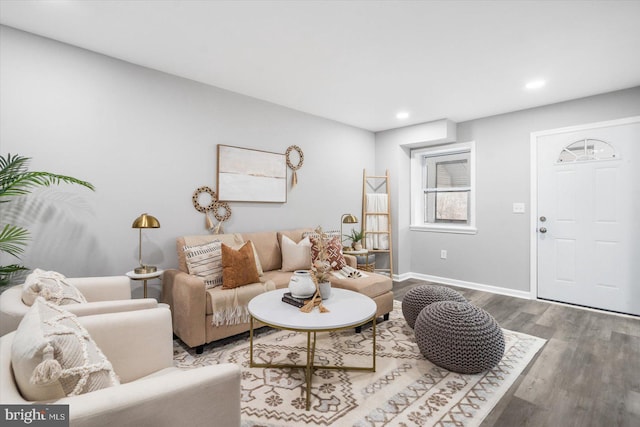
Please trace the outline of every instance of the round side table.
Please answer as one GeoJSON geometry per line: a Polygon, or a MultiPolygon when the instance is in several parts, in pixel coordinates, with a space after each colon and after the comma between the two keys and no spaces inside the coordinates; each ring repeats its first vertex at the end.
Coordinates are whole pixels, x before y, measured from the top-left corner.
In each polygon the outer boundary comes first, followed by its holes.
{"type": "Polygon", "coordinates": [[[126,272],[126,275],[132,280],[136,281],[143,280],[144,298],[147,298],[147,281],[151,279],[159,278],[163,274],[164,270],[158,269],[157,271],[150,273],[138,274],[133,271],[126,272]]]}
{"type": "Polygon", "coordinates": [[[357,261],[357,269],[364,271],[371,272],[375,272],[375,256],[372,252],[370,255],[369,249],[364,249],[360,250],[344,250],[343,253],[349,255],[356,256],[357,261]]]}

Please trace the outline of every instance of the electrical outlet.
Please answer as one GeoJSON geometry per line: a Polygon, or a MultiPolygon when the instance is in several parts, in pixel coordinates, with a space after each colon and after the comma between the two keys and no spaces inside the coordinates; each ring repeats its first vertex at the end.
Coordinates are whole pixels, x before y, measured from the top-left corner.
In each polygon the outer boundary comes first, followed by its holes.
{"type": "Polygon", "coordinates": [[[441,250],[440,257],[442,259],[447,259],[447,250],[441,250]]]}
{"type": "Polygon", "coordinates": [[[513,210],[512,208],[513,213],[525,213],[525,204],[523,203],[513,203],[513,210]]]}

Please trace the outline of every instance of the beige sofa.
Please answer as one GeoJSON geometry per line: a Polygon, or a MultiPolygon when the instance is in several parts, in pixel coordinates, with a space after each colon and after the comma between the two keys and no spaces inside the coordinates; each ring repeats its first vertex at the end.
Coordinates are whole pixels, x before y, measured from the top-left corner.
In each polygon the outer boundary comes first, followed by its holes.
{"type": "MultiPolygon", "coordinates": [[[[200,245],[217,239],[228,245],[237,245],[250,240],[255,248],[264,273],[260,278],[260,283],[248,285],[256,287],[256,292],[264,292],[264,283],[272,281],[276,288],[287,288],[292,272],[282,271],[281,239],[283,234],[298,243],[303,237],[303,233],[314,230],[308,229],[215,235],[184,236],[177,239],[178,269],[167,269],[164,274],[161,301],[168,304],[172,311],[174,334],[191,347],[197,347],[197,353],[202,352],[204,344],[241,333],[249,330],[249,322],[239,324],[214,326],[213,322],[212,299],[223,298],[225,294],[234,290],[225,290],[220,287],[206,289],[203,280],[199,277],[189,274],[183,250],[184,245],[200,245]]],[[[332,277],[332,286],[359,292],[372,298],[377,303],[377,316],[384,316],[385,321],[393,307],[392,280],[387,276],[367,272],[367,277],[355,279],[343,279],[332,277]]],[[[356,258],[348,255],[344,257],[350,266],[356,267],[356,258]]]]}
{"type": "Polygon", "coordinates": [[[187,424],[191,426],[241,426],[241,390],[240,367],[234,364],[220,364],[185,370],[174,367],[170,312],[166,307],[87,316],[78,319],[111,363],[120,380],[120,385],[48,402],[29,402],[22,396],[15,379],[11,359],[11,350],[16,331],[12,332],[0,338],[0,389],[1,403],[21,405],[53,403],[69,405],[69,425],[73,427],[126,426],[174,426],[187,424]]]}
{"type": "MultiPolygon", "coordinates": [[[[105,313],[129,311],[157,307],[157,302],[154,298],[132,299],[130,280],[127,276],[106,276],[104,277],[93,277],[67,278],[66,281],[77,288],[86,299],[87,303],[66,305],[65,309],[79,316],[105,313]]],[[[22,300],[23,285],[18,285],[7,289],[0,296],[0,336],[15,330],[29,308],[22,300]]]]}

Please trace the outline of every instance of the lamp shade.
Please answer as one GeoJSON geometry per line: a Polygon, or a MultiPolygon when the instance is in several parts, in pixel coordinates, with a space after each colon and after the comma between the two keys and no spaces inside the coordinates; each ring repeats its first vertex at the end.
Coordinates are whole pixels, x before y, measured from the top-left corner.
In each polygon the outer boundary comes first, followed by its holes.
{"type": "Polygon", "coordinates": [[[358,223],[358,219],[353,215],[351,214],[343,214],[342,217],[342,223],[347,224],[351,224],[358,223]]]}
{"type": "Polygon", "coordinates": [[[133,225],[132,223],[132,228],[159,228],[160,224],[158,220],[153,216],[144,213],[134,220],[133,225]]]}

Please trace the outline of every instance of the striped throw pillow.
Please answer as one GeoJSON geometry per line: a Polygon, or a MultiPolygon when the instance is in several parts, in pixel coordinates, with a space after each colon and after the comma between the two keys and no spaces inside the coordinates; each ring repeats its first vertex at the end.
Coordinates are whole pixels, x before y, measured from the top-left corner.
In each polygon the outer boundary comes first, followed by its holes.
{"type": "Polygon", "coordinates": [[[206,290],[217,286],[221,286],[223,282],[223,275],[221,241],[216,240],[206,244],[194,246],[184,246],[183,248],[189,273],[196,276],[201,277],[204,281],[206,290]]]}

